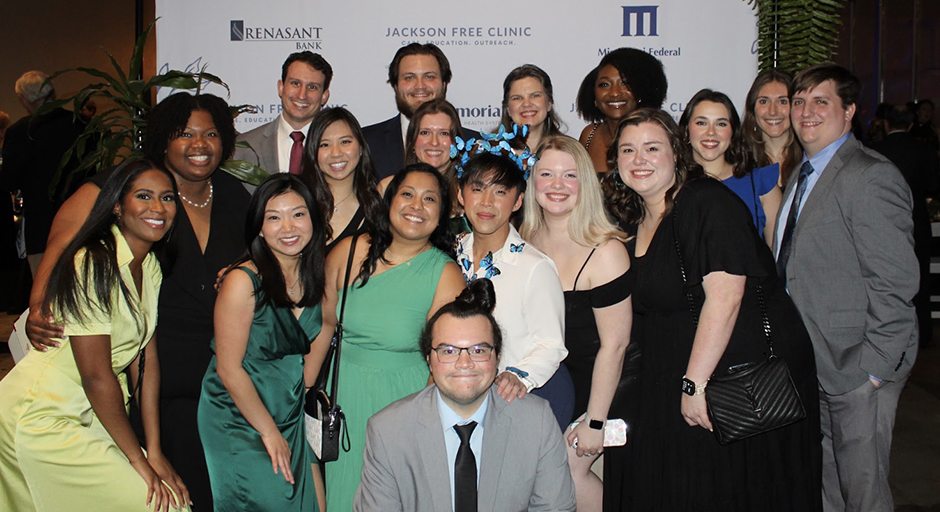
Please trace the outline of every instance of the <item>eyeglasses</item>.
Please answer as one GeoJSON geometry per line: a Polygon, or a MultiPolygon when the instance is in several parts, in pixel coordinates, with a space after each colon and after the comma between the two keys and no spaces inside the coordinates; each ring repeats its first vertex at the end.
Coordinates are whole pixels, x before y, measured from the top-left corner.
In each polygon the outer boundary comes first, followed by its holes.
{"type": "Polygon", "coordinates": [[[441,345],[432,349],[437,355],[439,362],[444,363],[456,363],[459,359],[462,352],[466,351],[470,360],[474,362],[485,362],[491,359],[494,349],[493,345],[485,344],[480,344],[469,347],[460,348],[448,345],[441,345]]]}

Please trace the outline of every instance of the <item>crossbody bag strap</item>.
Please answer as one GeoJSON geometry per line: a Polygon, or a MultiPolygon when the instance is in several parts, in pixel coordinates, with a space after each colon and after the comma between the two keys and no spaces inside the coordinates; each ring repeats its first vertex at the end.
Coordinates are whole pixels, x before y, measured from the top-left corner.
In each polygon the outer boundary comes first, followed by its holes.
{"type": "Polygon", "coordinates": [[[343,323],[347,292],[349,285],[355,252],[356,243],[360,235],[356,234],[352,238],[343,285],[339,316],[338,320],[331,343],[335,351],[333,362],[332,379],[330,393],[330,402],[332,407],[337,407],[336,399],[341,350],[343,334],[343,323]]]}
{"type": "MultiPolygon", "coordinates": [[[[687,274],[685,270],[682,252],[678,239],[676,226],[677,220],[678,202],[674,202],[672,211],[673,233],[673,237],[686,296],[693,324],[697,327],[699,316],[692,293],[688,286],[687,274]]],[[[772,333],[761,284],[757,284],[756,288],[758,304],[762,320],[762,327],[769,350],[769,358],[773,359],[776,357],[773,351],[772,338],[772,333]]]]}

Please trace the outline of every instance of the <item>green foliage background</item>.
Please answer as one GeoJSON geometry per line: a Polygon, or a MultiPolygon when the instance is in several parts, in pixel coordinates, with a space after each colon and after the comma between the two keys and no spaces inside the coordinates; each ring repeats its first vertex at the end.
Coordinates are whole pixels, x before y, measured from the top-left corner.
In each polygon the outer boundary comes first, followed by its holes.
{"type": "Polygon", "coordinates": [[[831,62],[838,42],[838,32],[841,25],[840,13],[847,0],[746,0],[757,11],[758,21],[758,49],[759,71],[775,68],[795,72],[812,65],[831,62]]]}

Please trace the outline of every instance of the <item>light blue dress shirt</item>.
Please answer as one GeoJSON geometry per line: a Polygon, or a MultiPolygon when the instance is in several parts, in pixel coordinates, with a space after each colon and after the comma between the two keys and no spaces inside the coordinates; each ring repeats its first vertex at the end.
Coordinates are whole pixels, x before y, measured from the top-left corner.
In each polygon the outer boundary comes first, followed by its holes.
{"type": "Polygon", "coordinates": [[[477,425],[472,432],[470,440],[470,447],[475,457],[476,465],[478,496],[479,494],[479,478],[482,461],[482,446],[484,430],[484,421],[488,405],[489,391],[486,395],[483,402],[475,413],[469,419],[464,419],[450,408],[443,400],[439,390],[435,390],[438,404],[440,418],[443,431],[447,456],[447,466],[449,470],[450,491],[453,504],[455,487],[454,472],[457,453],[460,445],[460,439],[453,425],[463,425],[475,421],[477,425]]]}
{"type": "MultiPolygon", "coordinates": [[[[805,154],[800,166],[809,159],[814,171],[807,178],[807,184],[806,189],[797,208],[799,214],[806,202],[819,178],[835,154],[848,138],[850,134],[847,133],[823,149],[811,158],[807,158],[805,154]]],[[[781,205],[781,210],[778,217],[781,221],[777,223],[775,234],[775,261],[779,256],[780,243],[786,226],[786,220],[791,209],[791,204],[797,187],[795,185],[785,197],[781,205]]],[[[795,170],[799,172],[799,168],[795,170]]]]}

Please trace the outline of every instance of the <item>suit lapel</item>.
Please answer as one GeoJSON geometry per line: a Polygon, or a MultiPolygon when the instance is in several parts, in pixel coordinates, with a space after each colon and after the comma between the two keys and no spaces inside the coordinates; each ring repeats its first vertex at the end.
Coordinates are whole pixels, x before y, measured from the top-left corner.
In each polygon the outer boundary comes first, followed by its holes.
{"type": "Polygon", "coordinates": [[[421,397],[422,403],[419,409],[420,413],[416,420],[416,425],[413,431],[413,441],[412,446],[416,446],[420,455],[430,492],[434,510],[453,510],[453,500],[450,485],[450,479],[440,415],[438,409],[436,388],[432,387],[421,397]]]}
{"type": "Polygon", "coordinates": [[[504,408],[508,405],[495,391],[495,387],[491,387],[489,394],[489,406],[486,413],[485,422],[482,455],[483,464],[480,471],[480,477],[478,489],[478,505],[480,510],[498,510],[495,504],[497,498],[503,459],[506,455],[506,449],[512,425],[512,420],[508,415],[502,414],[504,408]]]}
{"type": "Polygon", "coordinates": [[[802,226],[806,224],[805,219],[810,219],[821,206],[826,204],[829,192],[838,176],[853,153],[857,150],[858,142],[851,134],[832,158],[822,173],[810,194],[805,201],[793,236],[797,237],[802,226]]]}
{"type": "Polygon", "coordinates": [[[261,167],[270,174],[276,174],[280,172],[278,162],[277,133],[277,120],[268,124],[263,133],[263,137],[260,150],[261,167]]]}

